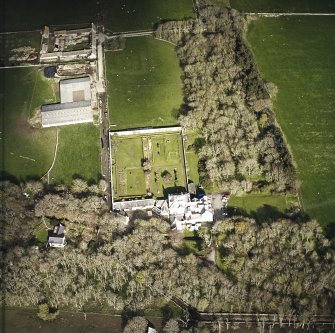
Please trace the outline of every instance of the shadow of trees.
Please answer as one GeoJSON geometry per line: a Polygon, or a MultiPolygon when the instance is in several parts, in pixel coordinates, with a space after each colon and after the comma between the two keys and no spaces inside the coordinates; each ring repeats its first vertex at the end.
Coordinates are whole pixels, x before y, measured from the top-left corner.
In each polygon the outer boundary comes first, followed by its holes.
{"type": "Polygon", "coordinates": [[[300,211],[293,210],[289,210],[281,211],[276,207],[268,204],[264,204],[264,205],[256,209],[249,212],[241,208],[237,207],[227,207],[228,216],[234,216],[238,215],[255,219],[257,223],[262,223],[271,222],[283,218],[289,218],[296,221],[303,222],[307,221],[311,218],[308,215],[300,211]]]}

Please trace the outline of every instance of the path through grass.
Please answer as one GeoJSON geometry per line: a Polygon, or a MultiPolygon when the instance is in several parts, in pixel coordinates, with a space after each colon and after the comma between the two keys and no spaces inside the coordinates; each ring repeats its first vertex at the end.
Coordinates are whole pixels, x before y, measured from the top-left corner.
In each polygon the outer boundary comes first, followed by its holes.
{"type": "Polygon", "coordinates": [[[55,164],[50,174],[50,181],[52,182],[70,184],[74,178],[81,178],[91,183],[95,183],[100,179],[101,173],[100,143],[99,136],[99,128],[91,124],[77,124],[79,125],[74,125],[59,127],[59,143],[57,156],[55,164]]]}
{"type": "Polygon", "coordinates": [[[276,116],[292,149],[293,155],[298,167],[298,175],[302,182],[301,191],[302,200],[305,211],[312,217],[318,219],[321,224],[325,225],[335,222],[335,113],[335,20],[330,17],[286,17],[284,18],[263,18],[252,22],[249,29],[248,38],[251,43],[260,70],[265,80],[274,82],[279,88],[278,97],[274,100],[276,116]]]}

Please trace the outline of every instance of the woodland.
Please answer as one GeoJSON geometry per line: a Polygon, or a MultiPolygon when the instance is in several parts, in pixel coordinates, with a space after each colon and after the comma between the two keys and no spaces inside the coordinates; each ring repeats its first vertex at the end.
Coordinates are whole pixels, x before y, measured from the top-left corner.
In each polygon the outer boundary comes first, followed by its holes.
{"type": "Polygon", "coordinates": [[[276,86],[271,83],[265,83],[260,76],[252,54],[245,38],[247,21],[246,17],[234,10],[212,6],[204,6],[199,11],[199,20],[169,21],[158,26],[155,34],[157,38],[164,39],[175,44],[180,63],[183,69],[184,101],[179,118],[180,123],[188,129],[197,132],[199,136],[193,148],[199,156],[199,169],[201,185],[205,186],[215,182],[220,190],[228,190],[235,194],[254,191],[287,192],[295,193],[297,186],[296,175],[291,156],[282,134],[275,119],[271,99],[276,93],[276,86]]]}
{"type": "Polygon", "coordinates": [[[19,186],[5,181],[2,185],[2,268],[1,290],[3,303],[8,306],[37,306],[44,303],[53,308],[70,308],[79,311],[92,304],[107,306],[112,310],[141,312],[152,305],[157,298],[162,297],[167,300],[176,297],[199,311],[219,312],[224,311],[286,314],[294,314],[306,322],[313,314],[330,314],[335,312],[335,288],[334,241],[325,237],[321,228],[316,221],[281,219],[274,222],[258,224],[252,219],[237,216],[218,221],[213,225],[210,238],[202,237],[203,246],[216,249],[216,265],[208,261],[205,256],[181,251],[183,240],[175,236],[167,222],[157,219],[134,219],[127,223],[125,219],[110,212],[100,195],[89,191],[73,193],[63,188],[54,187],[41,190],[41,184],[34,182],[19,186]],[[37,239],[35,231],[45,223],[55,224],[60,222],[65,225],[67,244],[63,250],[48,248],[37,239]]]}

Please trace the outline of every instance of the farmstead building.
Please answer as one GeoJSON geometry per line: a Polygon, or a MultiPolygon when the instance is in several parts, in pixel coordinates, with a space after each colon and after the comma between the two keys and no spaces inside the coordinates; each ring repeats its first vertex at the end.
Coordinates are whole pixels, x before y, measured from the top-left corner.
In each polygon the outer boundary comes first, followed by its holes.
{"type": "Polygon", "coordinates": [[[93,122],[93,114],[91,104],[91,95],[90,78],[89,77],[61,80],[60,83],[60,98],[61,102],[56,104],[41,105],[42,127],[63,126],[63,125],[83,123],[93,122]]]}

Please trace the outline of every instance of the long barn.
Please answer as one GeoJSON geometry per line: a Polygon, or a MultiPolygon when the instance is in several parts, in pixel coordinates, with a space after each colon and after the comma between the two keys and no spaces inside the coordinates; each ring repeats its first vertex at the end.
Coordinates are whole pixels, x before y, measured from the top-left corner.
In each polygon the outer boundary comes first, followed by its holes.
{"type": "Polygon", "coordinates": [[[91,100],[90,77],[83,77],[83,78],[60,80],[60,96],[61,102],[56,104],[41,105],[42,127],[63,126],[63,125],[93,122],[93,114],[91,104],[91,100]]]}

